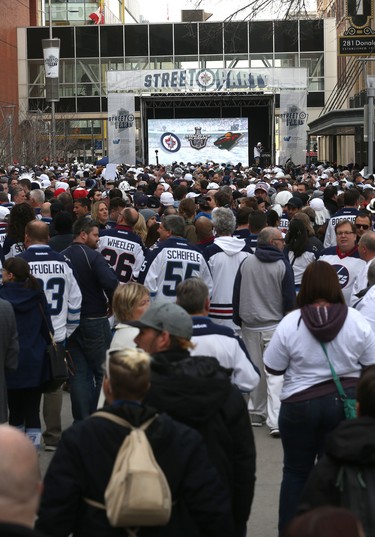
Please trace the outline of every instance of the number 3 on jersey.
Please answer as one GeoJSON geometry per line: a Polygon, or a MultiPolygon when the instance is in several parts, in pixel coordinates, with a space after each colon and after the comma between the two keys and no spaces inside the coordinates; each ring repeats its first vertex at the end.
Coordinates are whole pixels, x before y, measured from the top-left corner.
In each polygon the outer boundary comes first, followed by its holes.
{"type": "Polygon", "coordinates": [[[190,263],[186,264],[185,274],[184,271],[184,263],[181,261],[168,261],[166,265],[165,276],[163,288],[163,294],[166,296],[176,296],[176,289],[178,284],[183,281],[193,276],[193,272],[196,271],[199,273],[200,267],[198,264],[190,263]]]}

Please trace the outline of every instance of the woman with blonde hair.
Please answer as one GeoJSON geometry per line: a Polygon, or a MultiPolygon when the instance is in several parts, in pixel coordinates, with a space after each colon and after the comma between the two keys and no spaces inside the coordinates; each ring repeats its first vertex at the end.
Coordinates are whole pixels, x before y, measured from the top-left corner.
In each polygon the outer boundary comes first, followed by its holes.
{"type": "Polygon", "coordinates": [[[141,239],[144,245],[147,236],[148,230],[147,228],[145,219],[141,213],[139,213],[139,215],[138,219],[136,223],[133,227],[133,232],[137,234],[141,239]]]}
{"type": "Polygon", "coordinates": [[[92,206],[91,214],[92,220],[96,222],[98,225],[99,229],[106,229],[106,228],[108,221],[109,214],[107,204],[103,201],[96,201],[92,206]]]}
{"type": "Polygon", "coordinates": [[[118,323],[115,328],[115,333],[112,340],[110,348],[115,349],[128,347],[135,348],[134,338],[140,333],[138,329],[129,325],[127,321],[134,321],[139,320],[144,313],[148,309],[150,302],[150,297],[149,290],[144,286],[138,283],[131,282],[118,286],[114,293],[112,303],[113,311],[118,323]]]}

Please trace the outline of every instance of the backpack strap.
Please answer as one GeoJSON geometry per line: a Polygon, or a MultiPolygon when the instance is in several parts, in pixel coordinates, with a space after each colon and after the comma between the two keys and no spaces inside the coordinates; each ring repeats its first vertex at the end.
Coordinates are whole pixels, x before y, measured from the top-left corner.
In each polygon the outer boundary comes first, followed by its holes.
{"type": "MultiPolygon", "coordinates": [[[[137,427],[134,426],[126,420],[118,416],[108,412],[102,411],[98,411],[89,416],[88,418],[97,417],[101,417],[113,422],[126,428],[133,430],[140,429],[144,431],[148,428],[148,426],[160,415],[156,414],[151,418],[143,423],[141,426],[137,427]]],[[[95,501],[88,498],[83,498],[86,503],[94,507],[104,510],[107,510],[104,504],[95,501]]]]}
{"type": "Polygon", "coordinates": [[[146,421],[138,427],[135,426],[126,420],[114,414],[108,412],[102,411],[98,411],[89,417],[100,417],[104,418],[124,427],[129,428],[132,430],[139,429],[145,431],[149,426],[159,415],[155,414],[153,417],[146,421]]]}

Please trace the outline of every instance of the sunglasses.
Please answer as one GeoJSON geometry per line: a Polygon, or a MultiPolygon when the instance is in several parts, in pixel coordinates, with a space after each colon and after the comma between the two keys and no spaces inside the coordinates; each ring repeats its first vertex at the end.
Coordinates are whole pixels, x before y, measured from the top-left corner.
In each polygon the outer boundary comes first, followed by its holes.
{"type": "Polygon", "coordinates": [[[371,227],[369,225],[363,224],[355,224],[357,230],[358,229],[362,229],[367,230],[371,227]]]}

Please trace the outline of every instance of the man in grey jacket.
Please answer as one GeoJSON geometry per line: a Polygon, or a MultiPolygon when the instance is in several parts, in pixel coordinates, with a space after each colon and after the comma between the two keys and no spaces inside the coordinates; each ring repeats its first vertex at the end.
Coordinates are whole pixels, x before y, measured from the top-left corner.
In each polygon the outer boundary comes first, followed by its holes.
{"type": "Polygon", "coordinates": [[[266,227],[259,233],[257,247],[254,255],[247,257],[238,270],[233,289],[233,320],[241,329],[242,336],[248,351],[254,363],[261,372],[261,379],[258,387],[254,389],[251,395],[249,406],[253,426],[261,426],[265,420],[270,429],[270,436],[279,437],[278,422],[278,417],[280,405],[279,395],[284,377],[277,377],[269,375],[265,372],[263,362],[263,354],[279,322],[287,312],[293,309],[295,302],[295,293],[293,272],[288,259],[284,255],[283,250],[285,241],[280,230],[276,228],[266,227]]]}

